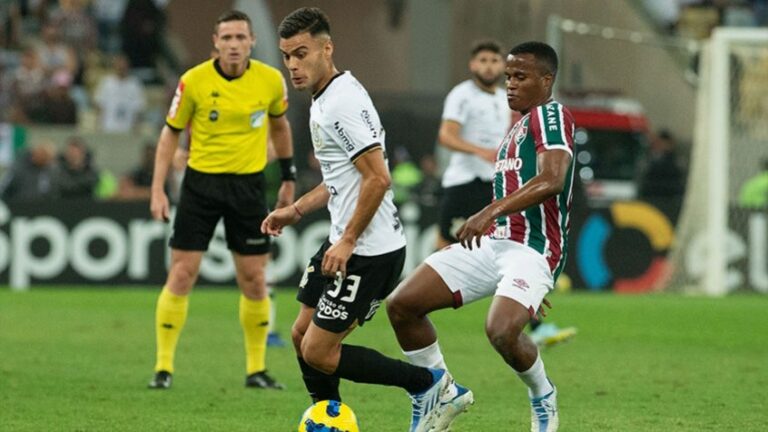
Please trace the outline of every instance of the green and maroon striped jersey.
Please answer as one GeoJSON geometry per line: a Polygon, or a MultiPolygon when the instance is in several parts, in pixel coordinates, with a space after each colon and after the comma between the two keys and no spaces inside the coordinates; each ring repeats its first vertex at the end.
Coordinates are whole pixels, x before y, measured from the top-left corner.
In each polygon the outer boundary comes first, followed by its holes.
{"type": "MultiPolygon", "coordinates": [[[[537,156],[541,152],[553,150],[563,150],[573,155],[574,120],[570,112],[559,102],[551,100],[546,103],[533,109],[519,120],[510,130],[502,142],[497,153],[494,178],[494,201],[501,199],[514,193],[538,173],[537,156]]],[[[574,170],[573,157],[563,191],[538,205],[530,207],[522,212],[497,218],[487,233],[494,239],[507,239],[524,244],[545,256],[556,280],[564,266],[566,257],[574,170]]]]}

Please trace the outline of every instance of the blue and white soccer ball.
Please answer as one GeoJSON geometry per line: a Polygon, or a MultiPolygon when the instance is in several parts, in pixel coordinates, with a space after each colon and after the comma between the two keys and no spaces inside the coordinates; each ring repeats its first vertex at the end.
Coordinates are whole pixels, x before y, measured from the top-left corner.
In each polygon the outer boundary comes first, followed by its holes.
{"type": "Polygon", "coordinates": [[[359,432],[359,429],[355,414],[349,406],[341,402],[333,400],[325,400],[316,403],[309,407],[303,414],[298,427],[298,432],[359,432]]]}

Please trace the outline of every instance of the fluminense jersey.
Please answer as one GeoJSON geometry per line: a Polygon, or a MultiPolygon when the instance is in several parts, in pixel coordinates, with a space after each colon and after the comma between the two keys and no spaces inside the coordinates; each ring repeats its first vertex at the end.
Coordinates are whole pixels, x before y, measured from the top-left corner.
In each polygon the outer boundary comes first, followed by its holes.
{"type": "MultiPolygon", "coordinates": [[[[496,149],[501,141],[509,130],[511,113],[507,103],[505,90],[497,87],[494,95],[484,91],[472,80],[466,80],[453,88],[446,98],[441,119],[455,121],[461,125],[461,136],[464,140],[481,147],[496,149]]],[[[491,181],[494,172],[492,163],[471,154],[460,152],[451,152],[450,160],[443,175],[442,182],[442,187],[450,187],[468,183],[479,177],[482,181],[491,181]]]]}
{"type": "MultiPolygon", "coordinates": [[[[310,129],[315,155],[321,166],[323,182],[330,194],[328,205],[331,221],[329,240],[332,244],[339,240],[352,216],[357,204],[362,178],[354,163],[361,155],[378,148],[385,150],[385,132],[375,108],[366,90],[347,70],[335,76],[324,88],[314,95],[310,111],[310,129]]],[[[358,240],[353,253],[357,255],[368,256],[380,255],[405,247],[405,235],[394,204],[392,191],[388,190],[373,218],[358,240]]]]}
{"type": "MultiPolygon", "coordinates": [[[[538,173],[537,158],[539,153],[551,150],[563,150],[573,155],[574,120],[570,112],[561,103],[551,100],[546,104],[536,107],[518,121],[507,134],[498,150],[493,184],[494,201],[501,199],[515,192],[538,173]]],[[[556,280],[564,266],[566,258],[574,166],[572,157],[563,192],[519,213],[497,218],[487,233],[494,239],[508,239],[528,246],[545,256],[556,280]]]]}

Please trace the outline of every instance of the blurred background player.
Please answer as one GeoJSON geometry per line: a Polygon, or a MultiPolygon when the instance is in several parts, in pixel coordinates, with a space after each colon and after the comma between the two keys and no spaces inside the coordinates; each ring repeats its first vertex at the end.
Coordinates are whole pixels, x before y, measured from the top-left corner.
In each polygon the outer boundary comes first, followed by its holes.
{"type": "Polygon", "coordinates": [[[464,81],[453,88],[445,99],[438,141],[441,145],[450,150],[450,159],[442,178],[444,191],[439,220],[438,250],[456,241],[455,232],[469,217],[490,203],[492,199],[493,164],[496,156],[496,150],[510,126],[511,116],[504,90],[498,86],[505,68],[500,45],[494,41],[479,41],[472,47],[469,68],[473,78],[464,81]]]}
{"type": "Polygon", "coordinates": [[[218,17],[212,40],[220,56],[193,67],[181,77],[158,143],[151,195],[151,213],[156,220],[169,220],[169,202],[164,187],[169,168],[179,141],[179,133],[191,122],[191,141],[188,165],[184,178],[171,241],[171,264],[167,281],[158,300],[156,313],[157,357],[154,377],[149,384],[150,388],[162,389],[171,387],[175,349],[187,315],[188,297],[197,278],[201,260],[219,220],[223,217],[227,243],[234,259],[237,281],[241,291],[239,316],[244,333],[246,356],[246,387],[279,389],[284,387],[266,373],[265,354],[270,314],[270,303],[265,281],[265,270],[270,246],[269,237],[260,231],[260,224],[268,212],[263,171],[267,163],[267,139],[271,138],[281,167],[282,179],[276,208],[292,204],[294,195],[295,171],[290,126],[285,116],[287,105],[284,80],[278,70],[249,58],[255,41],[249,17],[240,11],[229,11],[218,17]]]}
{"type": "MultiPolygon", "coordinates": [[[[507,98],[509,107],[523,115],[506,136],[499,147],[494,176],[493,202],[467,220],[457,233],[460,245],[454,244],[433,254],[406,279],[388,299],[387,310],[401,347],[412,363],[430,368],[446,368],[435,329],[427,316],[432,311],[451,307],[456,308],[484,297],[494,296],[486,322],[486,334],[496,350],[527,386],[531,405],[531,429],[535,432],[552,432],[558,429],[557,391],[547,376],[538,348],[522,330],[546,301],[545,297],[552,289],[565,263],[571,202],[571,185],[574,171],[573,150],[574,122],[568,109],[551,98],[558,65],[557,54],[550,46],[540,42],[527,42],[514,47],[507,58],[507,98]]],[[[459,394],[445,409],[436,430],[447,430],[454,416],[464,410],[472,401],[472,393],[458,385],[459,394]]]]}
{"type": "Polygon", "coordinates": [[[262,231],[278,236],[285,226],[297,223],[303,215],[327,206],[331,219],[330,236],[311,259],[300,284],[297,298],[302,305],[293,327],[292,336],[304,382],[313,401],[340,400],[339,387],[340,378],[362,383],[398,386],[410,393],[413,404],[411,432],[431,431],[440,409],[439,399],[446,391],[450,383],[448,374],[443,370],[420,367],[387,357],[370,348],[342,343],[346,336],[372,318],[384,299],[393,289],[401,274],[405,259],[405,237],[390,188],[391,180],[385,155],[385,134],[377,111],[364,87],[349,71],[339,72],[333,61],[334,48],[327,16],[318,8],[301,8],[286,16],[279,26],[280,48],[293,85],[297,90],[311,90],[310,131],[315,154],[322,167],[323,182],[302,196],[291,206],[273,211],[262,224],[262,231]]]}

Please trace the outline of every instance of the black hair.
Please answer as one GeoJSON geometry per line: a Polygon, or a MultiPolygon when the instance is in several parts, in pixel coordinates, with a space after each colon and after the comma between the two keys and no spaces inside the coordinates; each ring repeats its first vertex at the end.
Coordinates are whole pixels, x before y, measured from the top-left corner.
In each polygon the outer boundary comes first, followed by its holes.
{"type": "Polygon", "coordinates": [[[224,22],[235,21],[243,21],[247,22],[249,30],[252,32],[252,25],[251,21],[249,17],[246,13],[236,10],[231,10],[221,14],[217,19],[214,28],[214,33],[217,33],[219,25],[224,22]]]}
{"type": "Polygon", "coordinates": [[[497,41],[488,39],[489,40],[484,40],[476,41],[472,46],[471,51],[470,49],[471,58],[474,58],[479,52],[487,51],[491,52],[495,54],[501,54],[501,46],[497,41]]]}
{"type": "Polygon", "coordinates": [[[549,45],[545,43],[536,41],[532,41],[519,44],[510,50],[509,55],[532,54],[537,61],[543,66],[546,72],[556,76],[558,68],[558,56],[554,49],[549,45]]]}
{"type": "Polygon", "coordinates": [[[330,35],[330,26],[328,17],[321,9],[314,7],[304,7],[296,10],[286,16],[278,26],[278,32],[280,37],[284,39],[290,38],[300,33],[309,32],[311,36],[315,36],[319,34],[325,34],[330,35]]]}

